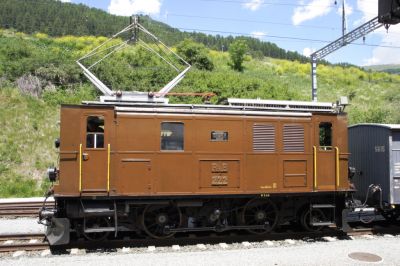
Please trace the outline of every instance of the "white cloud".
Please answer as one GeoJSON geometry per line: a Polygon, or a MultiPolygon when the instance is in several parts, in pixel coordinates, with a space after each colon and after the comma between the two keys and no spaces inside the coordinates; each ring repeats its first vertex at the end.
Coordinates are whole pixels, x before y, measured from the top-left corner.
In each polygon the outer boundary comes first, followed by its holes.
{"type": "MultiPolygon", "coordinates": [[[[364,60],[364,65],[396,64],[400,63],[400,54],[396,49],[385,47],[377,47],[373,49],[371,57],[364,60]]],[[[362,0],[357,0],[357,7],[362,13],[362,18],[356,21],[355,24],[357,26],[368,21],[377,16],[378,12],[378,0],[372,0],[368,1],[362,0]]],[[[388,32],[382,27],[374,32],[370,33],[381,38],[380,46],[397,46],[400,42],[400,29],[397,25],[393,27],[390,27],[388,32]]],[[[367,34],[366,38],[369,39],[367,34]]]]}
{"type": "Polygon", "coordinates": [[[363,0],[357,0],[357,8],[362,14],[362,18],[354,22],[355,25],[359,25],[366,22],[371,19],[377,16],[378,12],[378,0],[367,0],[369,1],[363,0]]]}
{"type": "Polygon", "coordinates": [[[128,16],[135,14],[142,13],[152,15],[158,15],[160,11],[161,4],[161,0],[111,0],[110,5],[109,3],[108,9],[109,13],[117,15],[128,16]]]}
{"type": "Polygon", "coordinates": [[[264,38],[262,37],[264,37],[268,34],[265,32],[257,31],[253,31],[252,33],[251,31],[251,36],[255,38],[262,39],[264,38]]]}
{"type": "Polygon", "coordinates": [[[71,0],[60,0],[58,1],[65,2],[71,2],[71,0]]]}
{"type": "MultiPolygon", "coordinates": [[[[400,60],[400,54],[397,49],[385,47],[376,47],[372,52],[372,56],[364,61],[364,65],[391,64],[399,64],[400,60]]],[[[397,46],[400,42],[400,27],[390,27],[388,33],[386,33],[386,30],[380,30],[378,34],[382,36],[382,40],[380,45],[385,46],[397,46]]]]}
{"type": "Polygon", "coordinates": [[[294,9],[294,13],[292,17],[292,21],[294,25],[298,25],[305,21],[314,19],[314,18],[322,16],[327,14],[331,11],[332,1],[330,0],[313,0],[310,2],[306,3],[303,1],[299,1],[299,5],[302,5],[294,9]]]}
{"type": "Polygon", "coordinates": [[[263,5],[265,1],[263,0],[247,0],[246,2],[242,4],[243,7],[247,9],[250,9],[251,11],[255,11],[259,9],[261,6],[262,5],[263,5]]]}
{"type": "Polygon", "coordinates": [[[315,53],[315,48],[311,48],[307,47],[303,49],[303,55],[307,57],[309,57],[314,51],[315,53]]]}

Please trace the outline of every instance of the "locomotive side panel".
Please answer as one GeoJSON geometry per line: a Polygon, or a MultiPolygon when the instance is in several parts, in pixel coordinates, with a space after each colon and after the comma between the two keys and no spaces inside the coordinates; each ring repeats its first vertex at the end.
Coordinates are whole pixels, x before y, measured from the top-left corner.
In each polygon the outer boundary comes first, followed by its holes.
{"type": "Polygon", "coordinates": [[[227,193],[233,193],[244,192],[243,183],[243,163],[244,159],[243,154],[245,138],[243,128],[244,121],[242,117],[217,116],[204,116],[200,117],[195,117],[194,121],[196,129],[194,133],[194,149],[196,169],[198,169],[194,176],[196,185],[196,192],[204,194],[227,193]]]}
{"type": "Polygon", "coordinates": [[[116,121],[116,141],[115,152],[112,161],[115,170],[111,178],[112,188],[113,193],[119,195],[149,195],[153,193],[153,180],[155,160],[156,157],[157,137],[159,138],[155,129],[157,125],[154,115],[149,115],[137,114],[125,115],[117,115],[116,121]]]}
{"type": "Polygon", "coordinates": [[[59,177],[56,184],[54,186],[54,190],[56,194],[69,195],[76,195],[79,189],[79,183],[77,178],[79,175],[79,167],[77,167],[79,162],[79,155],[80,143],[76,140],[80,140],[81,125],[80,120],[81,114],[81,110],[76,108],[62,107],[60,115],[60,139],[59,166],[60,170],[59,177]]]}
{"type": "Polygon", "coordinates": [[[312,127],[311,120],[305,121],[294,119],[283,119],[280,123],[280,128],[282,137],[280,142],[282,146],[281,153],[279,157],[280,161],[280,182],[279,186],[280,190],[287,192],[311,192],[313,189],[313,156],[311,148],[312,146],[312,131],[310,127],[312,127]]]}
{"type": "Polygon", "coordinates": [[[277,120],[272,118],[261,118],[255,119],[253,118],[246,121],[246,150],[245,181],[245,190],[255,192],[253,193],[270,192],[277,191],[280,178],[278,169],[279,165],[279,155],[281,147],[281,142],[278,137],[279,133],[279,124],[277,120]]]}

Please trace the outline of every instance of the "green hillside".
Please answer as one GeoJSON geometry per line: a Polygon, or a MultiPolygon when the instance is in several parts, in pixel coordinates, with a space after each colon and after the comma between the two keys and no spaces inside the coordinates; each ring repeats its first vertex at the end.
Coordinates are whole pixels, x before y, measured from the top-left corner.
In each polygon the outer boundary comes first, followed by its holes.
{"type": "MultiPolygon", "coordinates": [[[[41,195],[46,184],[34,180],[44,180],[46,167],[57,163],[57,155],[52,142],[58,135],[59,103],[78,103],[82,100],[91,100],[96,98],[97,92],[84,77],[75,63],[76,59],[103,41],[105,37],[81,36],[48,37],[44,34],[27,35],[10,30],[0,30],[0,105],[1,109],[0,122],[4,126],[0,134],[0,177],[2,181],[0,188],[0,197],[41,195]]],[[[247,54],[243,72],[234,71],[229,65],[229,54],[201,48],[203,58],[208,58],[214,66],[212,71],[193,68],[182,82],[176,87],[175,92],[213,92],[218,95],[211,100],[215,103],[222,102],[228,97],[306,100],[310,100],[310,63],[294,62],[266,57],[253,57],[247,54]]],[[[400,114],[398,104],[400,97],[400,76],[379,72],[363,71],[358,68],[348,67],[319,65],[318,69],[319,101],[335,101],[340,96],[344,95],[349,97],[351,104],[348,108],[350,123],[369,122],[400,123],[400,114]]],[[[114,89],[125,89],[147,91],[158,91],[172,75],[160,60],[150,56],[141,49],[131,48],[118,53],[95,69],[103,81],[114,89]]],[[[174,97],[171,102],[201,102],[200,98],[174,97]]]]}
{"type": "MultiPolygon", "coordinates": [[[[51,36],[63,36],[67,35],[82,36],[88,35],[99,36],[111,36],[129,24],[129,18],[121,16],[112,15],[102,10],[94,8],[90,8],[81,4],[64,3],[57,0],[0,0],[0,27],[7,29],[11,28],[21,32],[30,34],[38,32],[46,33],[51,36]]],[[[202,43],[211,49],[220,50],[223,46],[226,50],[234,40],[238,38],[245,38],[250,49],[250,53],[254,56],[267,56],[276,58],[301,61],[306,62],[308,58],[296,52],[286,51],[273,43],[268,42],[264,42],[256,38],[246,37],[225,37],[218,35],[215,36],[202,33],[194,33],[182,32],[163,23],[153,20],[147,16],[140,16],[140,23],[157,36],[164,42],[169,45],[175,45],[186,38],[191,38],[197,42],[202,43]]]]}
{"type": "Polygon", "coordinates": [[[400,65],[398,64],[387,64],[383,65],[375,65],[363,67],[365,68],[363,69],[375,71],[379,71],[394,74],[400,74],[400,65]]]}

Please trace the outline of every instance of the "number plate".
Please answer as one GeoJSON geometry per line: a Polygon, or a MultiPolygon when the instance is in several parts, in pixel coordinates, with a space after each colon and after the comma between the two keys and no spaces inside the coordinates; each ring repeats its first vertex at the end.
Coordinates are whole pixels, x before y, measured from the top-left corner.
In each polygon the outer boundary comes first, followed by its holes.
{"type": "Polygon", "coordinates": [[[217,176],[212,176],[211,183],[214,186],[223,186],[228,185],[228,176],[223,176],[215,175],[217,176]]]}

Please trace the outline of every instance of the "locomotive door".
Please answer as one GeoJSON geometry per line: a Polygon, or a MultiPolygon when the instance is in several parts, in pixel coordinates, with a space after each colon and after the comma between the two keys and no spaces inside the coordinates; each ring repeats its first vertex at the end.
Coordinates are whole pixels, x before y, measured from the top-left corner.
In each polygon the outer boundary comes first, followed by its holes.
{"type": "Polygon", "coordinates": [[[316,144],[314,148],[314,162],[315,166],[314,173],[314,186],[315,190],[336,190],[336,152],[333,141],[335,134],[333,124],[333,120],[325,119],[319,122],[316,128],[316,138],[317,136],[316,144]]]}
{"type": "Polygon", "coordinates": [[[85,193],[106,194],[109,190],[109,182],[110,166],[109,164],[110,148],[109,142],[110,136],[111,117],[105,112],[100,112],[96,113],[84,114],[82,121],[83,127],[81,138],[82,139],[81,143],[80,180],[80,192],[85,193]]]}

